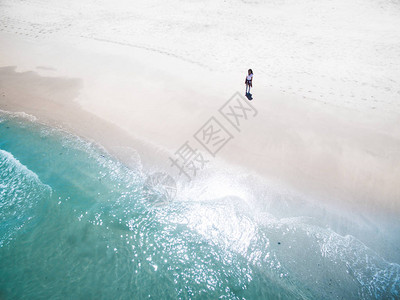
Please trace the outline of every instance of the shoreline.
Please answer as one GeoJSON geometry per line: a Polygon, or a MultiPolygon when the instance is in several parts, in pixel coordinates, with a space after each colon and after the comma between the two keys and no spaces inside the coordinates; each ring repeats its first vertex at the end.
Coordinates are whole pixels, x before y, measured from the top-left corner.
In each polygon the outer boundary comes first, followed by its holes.
{"type": "MultiPolygon", "coordinates": [[[[61,126],[77,135],[93,141],[104,147],[109,153],[129,166],[129,148],[137,150],[146,168],[156,164],[165,169],[170,168],[168,157],[196,132],[206,120],[217,113],[220,106],[235,93],[240,79],[231,74],[220,80],[218,74],[184,61],[158,53],[149,53],[145,50],[113,45],[97,41],[81,41],[77,44],[54,42],[45,47],[52,49],[47,59],[40,59],[42,45],[17,39],[8,34],[0,34],[0,40],[8,40],[0,48],[9,55],[0,60],[0,109],[13,112],[21,111],[33,115],[49,126],[61,126]],[[10,52],[10,45],[23,48],[30,47],[30,55],[23,56],[10,52]],[[59,59],[60,49],[70,55],[64,59],[59,59]],[[106,58],[105,64],[99,71],[98,66],[106,58]],[[209,85],[216,80],[221,83],[217,86],[209,85]],[[3,67],[8,63],[19,68],[3,67]],[[224,86],[224,92],[218,93],[219,87],[224,86]],[[144,73],[138,72],[142,67],[147,69],[144,73]]],[[[235,133],[234,139],[219,153],[216,159],[248,170],[264,178],[275,180],[316,199],[324,199],[328,204],[371,213],[396,216],[400,215],[400,188],[396,184],[400,179],[400,152],[400,118],[395,114],[358,112],[347,108],[337,107],[319,102],[303,100],[296,96],[283,96],[277,91],[264,86],[258,77],[252,105],[257,106],[258,116],[245,124],[240,133],[235,133]]]]}
{"type": "MultiPolygon", "coordinates": [[[[218,159],[214,165],[189,184],[185,184],[177,177],[177,197],[171,200],[175,202],[193,201],[199,203],[207,203],[211,200],[220,203],[233,202],[245,209],[245,214],[253,214],[260,224],[272,222],[302,219],[305,223],[322,228],[328,228],[337,234],[344,236],[353,236],[378,253],[389,262],[398,264],[400,260],[397,249],[397,241],[396,228],[400,228],[400,223],[396,215],[389,214],[383,211],[379,213],[368,211],[356,211],[329,201],[321,203],[318,198],[312,197],[310,193],[295,189],[284,182],[279,182],[270,178],[266,178],[255,172],[243,166],[233,165],[218,159]],[[371,230],[375,231],[378,235],[371,235],[371,230]]],[[[88,142],[106,155],[132,170],[140,173],[149,179],[154,173],[160,172],[169,174],[169,165],[165,164],[164,168],[161,167],[162,159],[158,163],[152,158],[167,155],[166,151],[130,137],[114,126],[106,123],[99,119],[95,121],[96,117],[91,118],[95,123],[114,135],[115,140],[119,140],[123,137],[128,137],[133,144],[127,143],[129,151],[122,151],[120,147],[112,152],[97,140],[90,138],[86,135],[80,135],[71,128],[67,128],[58,122],[53,124],[25,113],[4,111],[0,110],[0,114],[12,116],[7,120],[16,119],[46,127],[54,128],[58,134],[80,138],[84,143],[88,142]]],[[[110,143],[110,138],[105,140],[110,143]]]]}

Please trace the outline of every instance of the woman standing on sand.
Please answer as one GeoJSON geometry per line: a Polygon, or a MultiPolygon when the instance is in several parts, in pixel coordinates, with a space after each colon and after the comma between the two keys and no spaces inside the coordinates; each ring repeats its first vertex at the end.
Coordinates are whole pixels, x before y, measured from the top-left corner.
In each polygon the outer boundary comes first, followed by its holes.
{"type": "Polygon", "coordinates": [[[248,75],[247,75],[245,80],[246,88],[246,95],[249,94],[250,94],[250,89],[252,86],[253,73],[252,69],[249,69],[248,71],[248,75]],[[247,90],[248,88],[248,92],[247,90]]]}

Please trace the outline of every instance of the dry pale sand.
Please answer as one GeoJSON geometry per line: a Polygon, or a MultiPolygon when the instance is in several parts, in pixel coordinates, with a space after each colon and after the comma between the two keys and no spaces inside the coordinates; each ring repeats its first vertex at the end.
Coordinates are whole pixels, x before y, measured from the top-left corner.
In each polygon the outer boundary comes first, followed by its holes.
{"type": "MultiPolygon", "coordinates": [[[[148,50],[98,41],[73,39],[40,43],[35,42],[7,33],[0,33],[0,109],[13,112],[23,112],[37,117],[39,121],[55,126],[59,126],[102,145],[112,154],[131,166],[135,166],[130,149],[137,150],[142,159],[145,170],[156,166],[163,170],[171,170],[169,158],[187,140],[201,150],[201,146],[193,138],[193,134],[212,116],[219,116],[218,109],[236,92],[244,93],[244,74],[228,73],[212,70],[174,57],[148,50]]],[[[400,119],[397,112],[355,109],[343,106],[338,98],[337,105],[303,98],[295,94],[288,95],[268,84],[268,77],[255,74],[253,95],[254,99],[251,103],[258,111],[256,116],[243,122],[238,132],[224,123],[234,137],[212,160],[234,165],[265,178],[278,181],[319,201],[348,207],[355,210],[392,214],[398,216],[400,211],[400,119]]]]}

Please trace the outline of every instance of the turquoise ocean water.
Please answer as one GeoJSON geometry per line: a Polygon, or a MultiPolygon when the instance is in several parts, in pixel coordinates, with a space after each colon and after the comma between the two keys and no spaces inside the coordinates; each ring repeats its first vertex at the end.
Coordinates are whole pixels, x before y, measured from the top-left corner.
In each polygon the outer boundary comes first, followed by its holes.
{"type": "Polygon", "coordinates": [[[176,200],[165,206],[154,207],[149,195],[144,192],[145,175],[139,170],[129,169],[94,145],[70,134],[6,114],[0,114],[0,299],[278,299],[400,299],[400,266],[387,260],[352,235],[342,235],[310,217],[295,216],[277,217],[272,214],[256,215],[247,210],[246,201],[230,196],[200,202],[194,199],[176,200]]]}

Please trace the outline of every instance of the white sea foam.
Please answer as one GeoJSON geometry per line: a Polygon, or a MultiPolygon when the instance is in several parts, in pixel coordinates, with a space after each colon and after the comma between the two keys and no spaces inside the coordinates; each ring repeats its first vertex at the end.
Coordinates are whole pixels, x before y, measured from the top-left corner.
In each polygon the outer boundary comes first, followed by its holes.
{"type": "Polygon", "coordinates": [[[399,285],[400,265],[388,262],[358,239],[350,235],[342,236],[328,228],[314,225],[311,217],[276,218],[272,214],[264,213],[262,218],[257,218],[257,212],[253,211],[242,199],[231,196],[220,199],[211,199],[207,202],[199,202],[190,204],[185,211],[184,215],[170,217],[171,222],[175,222],[186,225],[209,241],[223,249],[242,255],[253,265],[263,268],[267,265],[281,277],[294,277],[302,285],[307,286],[317,294],[323,295],[328,291],[345,296],[356,291],[357,295],[363,299],[372,297],[383,298],[389,296],[399,295],[400,291],[399,285]],[[345,282],[357,281],[356,285],[345,282]],[[320,271],[323,264],[324,272],[320,271]],[[320,284],[314,285],[315,280],[320,284]]]}
{"type": "Polygon", "coordinates": [[[34,116],[30,114],[28,114],[24,112],[11,112],[3,110],[0,110],[0,113],[2,113],[11,117],[14,117],[23,119],[27,120],[31,122],[36,122],[38,120],[37,117],[34,116]]]}
{"type": "Polygon", "coordinates": [[[25,165],[21,164],[19,160],[14,157],[11,153],[4,150],[0,149],[0,162],[2,169],[1,167],[2,172],[7,172],[11,173],[22,174],[31,179],[41,184],[41,185],[44,183],[41,183],[37,174],[28,169],[25,165]]]}
{"type": "Polygon", "coordinates": [[[10,153],[0,149],[0,216],[3,223],[2,233],[0,237],[0,246],[10,241],[20,229],[24,227],[28,221],[35,217],[33,209],[38,202],[51,195],[52,189],[47,185],[41,182],[37,174],[30,170],[10,153]]]}

